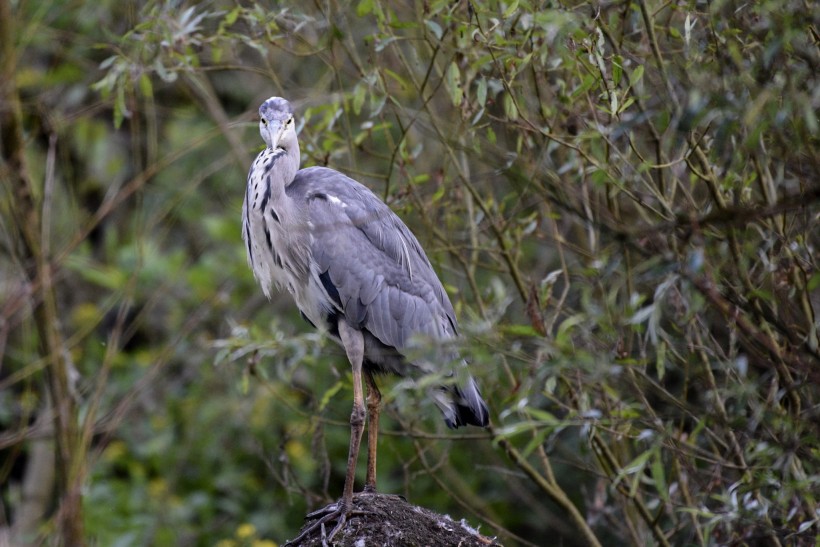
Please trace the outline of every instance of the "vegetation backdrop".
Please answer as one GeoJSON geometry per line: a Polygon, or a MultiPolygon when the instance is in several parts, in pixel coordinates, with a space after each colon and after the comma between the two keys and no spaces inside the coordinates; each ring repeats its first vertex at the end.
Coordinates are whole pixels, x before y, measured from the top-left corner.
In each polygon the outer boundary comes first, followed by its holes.
{"type": "Polygon", "coordinates": [[[401,380],[385,380],[379,488],[468,522],[507,545],[813,545],[818,527],[818,451],[820,176],[820,38],[817,11],[805,0],[442,1],[329,0],[317,2],[0,0],[0,208],[0,535],[12,544],[273,546],[296,534],[305,512],[341,495],[352,384],[342,352],[302,322],[286,294],[266,301],[250,275],[240,238],[240,212],[248,166],[263,145],[256,128],[256,107],[272,94],[287,97],[296,105],[304,165],[330,165],[369,185],[419,236],[454,302],[464,331],[461,344],[491,408],[492,428],[448,431],[421,389],[401,380]]]}

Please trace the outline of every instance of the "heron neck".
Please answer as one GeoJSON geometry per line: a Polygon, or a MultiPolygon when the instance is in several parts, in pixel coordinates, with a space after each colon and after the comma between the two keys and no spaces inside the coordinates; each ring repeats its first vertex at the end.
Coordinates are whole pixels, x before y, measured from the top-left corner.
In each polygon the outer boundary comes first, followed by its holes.
{"type": "Polygon", "coordinates": [[[282,174],[284,186],[289,185],[293,180],[300,166],[300,150],[298,140],[294,138],[284,146],[282,148],[283,154],[277,161],[276,167],[282,174]]]}

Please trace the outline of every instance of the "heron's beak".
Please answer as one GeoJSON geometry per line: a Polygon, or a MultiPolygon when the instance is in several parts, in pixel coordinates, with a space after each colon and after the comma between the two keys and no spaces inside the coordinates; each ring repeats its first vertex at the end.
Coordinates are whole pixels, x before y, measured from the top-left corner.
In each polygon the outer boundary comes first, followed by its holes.
{"type": "Polygon", "coordinates": [[[284,126],[281,122],[277,121],[270,121],[267,127],[270,141],[271,149],[275,150],[279,147],[279,143],[283,135],[284,131],[284,126]]]}

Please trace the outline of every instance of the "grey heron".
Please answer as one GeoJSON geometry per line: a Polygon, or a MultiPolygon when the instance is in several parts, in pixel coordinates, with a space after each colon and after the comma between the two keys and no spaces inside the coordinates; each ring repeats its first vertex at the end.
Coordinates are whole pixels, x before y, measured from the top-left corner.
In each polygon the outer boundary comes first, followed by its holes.
{"type": "Polygon", "coordinates": [[[265,295],[269,297],[274,286],[290,293],[303,317],[314,326],[322,328],[343,347],[352,368],[353,396],[350,445],[343,497],[316,525],[336,520],[331,538],[340,530],[352,506],[355,469],[365,421],[362,375],[367,386],[368,450],[365,492],[376,491],[376,450],[381,396],[373,375],[384,372],[407,376],[440,373],[458,380],[429,391],[450,429],[469,424],[483,427],[488,424],[488,409],[473,378],[465,372],[463,362],[448,370],[453,353],[439,352],[438,359],[414,355],[410,350],[414,336],[446,342],[459,334],[452,304],[416,237],[390,208],[366,187],[337,171],[323,167],[300,168],[300,151],[291,103],[280,97],[271,97],[259,107],[259,129],[266,146],[258,155],[249,170],[243,209],[243,233],[249,264],[265,295]]]}

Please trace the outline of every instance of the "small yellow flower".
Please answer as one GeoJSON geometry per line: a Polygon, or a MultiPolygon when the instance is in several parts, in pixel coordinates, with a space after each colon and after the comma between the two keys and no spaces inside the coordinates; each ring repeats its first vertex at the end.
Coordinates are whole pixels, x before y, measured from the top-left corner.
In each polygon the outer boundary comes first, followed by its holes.
{"type": "Polygon", "coordinates": [[[127,445],[123,441],[115,440],[108,444],[104,451],[102,456],[104,460],[111,462],[118,460],[126,455],[128,451],[127,445]]]}
{"type": "Polygon", "coordinates": [[[166,481],[160,478],[150,480],[148,486],[148,490],[151,496],[155,498],[161,498],[166,494],[168,489],[166,481]]]}
{"type": "Polygon", "coordinates": [[[278,544],[273,541],[269,540],[254,540],[251,545],[253,547],[278,547],[278,544]]]}
{"type": "Polygon", "coordinates": [[[242,523],[237,529],[236,533],[236,537],[240,539],[245,539],[253,537],[256,533],[256,529],[254,525],[249,523],[242,523]]]}

